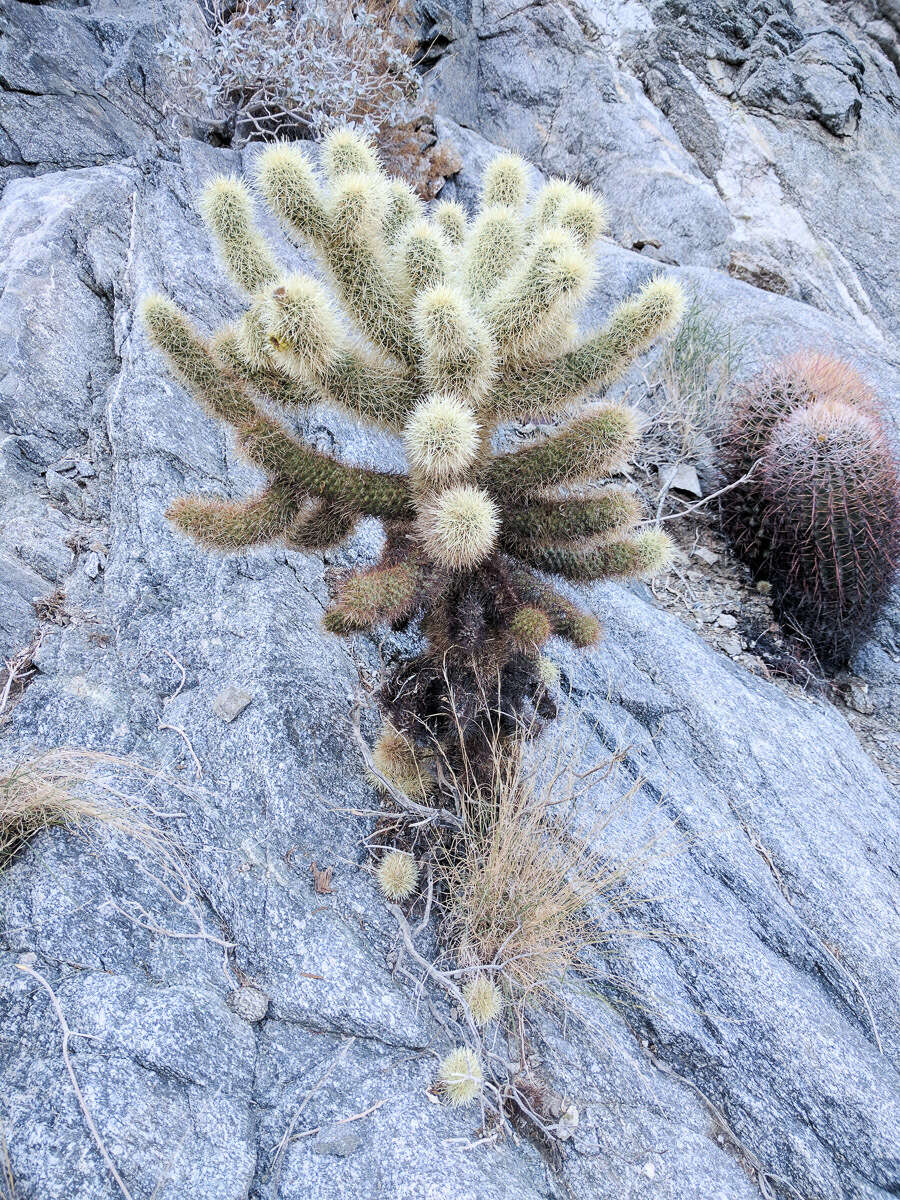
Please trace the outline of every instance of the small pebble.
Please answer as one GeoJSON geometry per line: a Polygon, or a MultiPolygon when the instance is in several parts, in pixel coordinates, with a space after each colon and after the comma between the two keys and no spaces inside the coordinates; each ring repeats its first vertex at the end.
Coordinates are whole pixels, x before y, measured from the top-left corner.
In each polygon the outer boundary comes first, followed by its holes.
{"type": "Polygon", "coordinates": [[[252,701],[252,695],[241,689],[233,686],[228,686],[220,692],[212,702],[213,711],[226,723],[234,721],[252,701]]]}
{"type": "Polygon", "coordinates": [[[265,1017],[269,1006],[269,997],[259,988],[250,984],[245,984],[229,993],[226,999],[226,1004],[233,1013],[240,1018],[250,1023],[257,1023],[265,1017]]]}
{"type": "Polygon", "coordinates": [[[875,711],[875,706],[868,693],[868,685],[851,682],[842,690],[845,704],[851,709],[863,715],[872,715],[875,711]]]}
{"type": "Polygon", "coordinates": [[[660,486],[683,492],[694,497],[701,498],[703,493],[696,470],[692,465],[684,463],[659,464],[658,469],[660,486]]]}

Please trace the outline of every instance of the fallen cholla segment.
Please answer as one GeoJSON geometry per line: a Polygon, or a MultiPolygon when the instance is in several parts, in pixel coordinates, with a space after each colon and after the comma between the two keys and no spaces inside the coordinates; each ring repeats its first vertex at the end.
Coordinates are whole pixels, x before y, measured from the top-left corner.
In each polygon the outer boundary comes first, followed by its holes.
{"type": "Polygon", "coordinates": [[[479,212],[470,217],[458,204],[439,203],[430,214],[406,184],[384,175],[372,144],[346,128],[324,139],[318,166],[299,145],[275,144],[256,159],[255,188],[292,237],[308,244],[319,264],[321,279],[291,273],[259,232],[251,190],[236,178],[217,178],[205,189],[200,208],[230,278],[247,297],[244,315],[210,339],[168,298],[148,296],[141,309],[151,339],[205,410],[234,429],[237,447],[267,480],[259,494],[244,501],[189,496],[175,501],[168,514],[181,530],[209,549],[238,550],[275,540],[299,550],[323,550],[347,540],[363,516],[380,518],[387,538],[379,562],[344,581],[325,619],[326,628],[340,636],[418,620],[427,648],[388,678],[380,698],[394,728],[424,746],[483,742],[498,720],[512,724],[525,712],[553,715],[540,649],[553,634],[584,648],[599,638],[598,623],[543,578],[550,573],[575,581],[648,575],[665,568],[671,544],[659,530],[636,532],[641,508],[624,488],[595,485],[626,461],[638,433],[634,415],[621,405],[595,402],[653,341],[678,325],[684,300],[675,280],[655,277],[613,311],[605,325],[581,335],[575,322],[594,275],[594,244],[608,223],[602,199],[566,181],[554,180],[531,196],[530,168],[515,155],[502,155],[485,171],[479,212]],[[315,449],[289,429],[274,411],[305,411],[323,404],[403,440],[409,473],[355,467],[315,449]],[[498,451],[495,435],[504,423],[527,416],[559,422],[554,433],[516,451],[498,451]]]}
{"type": "Polygon", "coordinates": [[[484,1079],[481,1064],[475,1052],[466,1047],[460,1047],[450,1052],[442,1061],[439,1067],[437,1080],[439,1087],[452,1107],[461,1107],[470,1103],[481,1095],[484,1079]]]}
{"type": "Polygon", "coordinates": [[[492,978],[486,974],[482,973],[464,987],[463,994],[473,1019],[480,1026],[485,1026],[498,1018],[503,1010],[503,999],[499,988],[492,978]]]}
{"type": "Polygon", "coordinates": [[[387,899],[393,901],[402,901],[408,899],[414,891],[418,880],[419,868],[412,856],[399,850],[389,851],[384,857],[376,870],[376,876],[380,889],[387,899]]]}

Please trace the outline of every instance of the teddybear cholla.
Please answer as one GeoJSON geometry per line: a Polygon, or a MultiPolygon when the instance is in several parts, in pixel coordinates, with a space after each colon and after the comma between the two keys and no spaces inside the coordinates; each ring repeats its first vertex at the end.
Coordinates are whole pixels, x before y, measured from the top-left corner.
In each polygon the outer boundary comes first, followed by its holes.
{"type": "Polygon", "coordinates": [[[233,427],[239,449],[267,478],[262,492],[242,502],[186,496],[168,514],[178,527],[212,550],[235,550],[275,540],[302,551],[322,550],[347,539],[363,516],[381,520],[386,537],[378,564],[349,576],[324,620],[327,630],[344,635],[419,618],[426,648],[414,660],[399,663],[381,691],[392,725],[416,742],[463,740],[470,752],[529,710],[548,711],[548,668],[540,647],[553,634],[584,648],[598,639],[600,626],[546,580],[548,573],[576,581],[653,574],[668,559],[669,541],[658,529],[635,533],[640,514],[634,497],[619,486],[595,486],[625,459],[636,433],[634,417],[624,406],[578,403],[602,393],[650,343],[678,322],[684,301],[675,281],[658,277],[613,312],[604,327],[581,336],[573,320],[591,285],[594,243],[606,225],[601,199],[566,181],[549,182],[528,203],[528,166],[516,156],[498,156],[485,171],[479,211],[471,219],[457,203],[439,203],[429,215],[406,183],[385,176],[371,145],[353,131],[333,133],[320,147],[321,178],[302,148],[275,144],[257,159],[256,186],[290,236],[311,246],[328,286],[305,274],[286,274],[256,226],[250,192],[237,178],[217,178],[205,189],[201,209],[230,275],[250,301],[242,317],[208,341],[169,299],[145,298],[142,312],[152,339],[205,410],[233,427]],[[403,440],[408,474],[347,465],[298,438],[275,414],[329,405],[403,440]],[[554,434],[510,452],[497,451],[495,434],[507,422],[536,418],[562,421],[554,434]]]}

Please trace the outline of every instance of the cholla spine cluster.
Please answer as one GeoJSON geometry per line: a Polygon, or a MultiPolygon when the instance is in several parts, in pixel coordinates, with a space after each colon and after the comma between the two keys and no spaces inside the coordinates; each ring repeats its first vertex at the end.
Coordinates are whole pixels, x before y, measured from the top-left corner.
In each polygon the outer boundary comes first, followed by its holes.
{"type": "Polygon", "coordinates": [[[880,406],[872,390],[850,365],[829,355],[806,352],[785,359],[757,376],[743,391],[724,439],[724,458],[729,481],[736,482],[753,469],[749,481],[723,495],[723,519],[734,548],[761,577],[771,582],[776,608],[791,628],[800,629],[827,668],[843,665],[870,628],[889,591],[900,552],[900,478],[885,431],[880,406]]]}
{"type": "Polygon", "coordinates": [[[551,573],[575,581],[652,574],[668,559],[669,541],[660,531],[634,532],[640,512],[623,488],[592,486],[624,461],[636,435],[634,416],[619,405],[595,404],[570,413],[587,395],[602,393],[655,338],[677,324],[684,301],[674,280],[656,278],[616,309],[602,328],[581,336],[574,320],[592,282],[592,245],[606,226],[605,208],[592,193],[561,180],[549,183],[528,206],[528,168],[515,155],[500,156],[485,172],[480,210],[471,221],[458,204],[439,204],[430,217],[408,186],[383,174],[371,144],[345,129],[322,143],[320,179],[307,155],[295,145],[275,145],[258,157],[256,186],[290,235],[312,246],[328,286],[309,276],[286,273],[256,226],[251,195],[238,179],[215,179],[203,195],[202,210],[231,278],[249,299],[244,315],[209,341],[171,301],[152,295],[142,304],[149,335],[205,409],[234,428],[239,449],[269,480],[259,495],[240,503],[189,497],[176,502],[169,513],[179,527],[209,548],[236,549],[277,539],[294,548],[316,550],[344,541],[364,515],[381,518],[387,538],[379,563],[348,578],[325,619],[326,629],[345,635],[385,622],[397,627],[419,614],[430,649],[385,686],[384,703],[398,727],[419,737],[423,722],[437,735],[460,696],[468,697],[463,730],[484,725],[485,705],[472,698],[499,677],[499,697],[486,706],[513,715],[545,689],[540,649],[554,633],[584,647],[596,640],[600,627],[543,577],[551,573]],[[298,439],[271,410],[301,410],[325,403],[402,439],[410,470],[405,474],[350,466],[298,439]],[[557,433],[514,452],[495,452],[495,433],[504,423],[529,414],[563,421],[557,433]],[[354,324],[363,339],[348,337],[346,323],[354,324]]]}

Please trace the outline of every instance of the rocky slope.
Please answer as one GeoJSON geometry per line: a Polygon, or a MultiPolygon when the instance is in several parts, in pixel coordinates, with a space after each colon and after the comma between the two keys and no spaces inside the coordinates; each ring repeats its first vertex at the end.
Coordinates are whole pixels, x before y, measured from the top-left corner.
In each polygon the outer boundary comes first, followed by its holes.
{"type": "MultiPolygon", "coordinates": [[[[378,646],[347,647],[318,630],[331,572],[344,563],[270,550],[218,560],[192,549],[162,519],[171,497],[192,489],[239,494],[251,479],[222,434],[161,372],[132,316],[140,293],[160,286],[212,327],[232,308],[192,205],[199,183],[242,158],[182,136],[161,118],[169,85],[153,47],[181,4],[34,5],[5,0],[0,7],[0,124],[7,182],[0,203],[0,472],[0,657],[34,664],[1,729],[4,758],[67,744],[130,757],[167,774],[151,783],[130,772],[197,881],[188,900],[160,862],[129,839],[56,830],[40,835],[0,878],[0,1111],[19,1200],[102,1200],[122,1194],[92,1138],[64,1062],[61,1023],[35,971],[50,985],[72,1033],[68,1060],[108,1154],[133,1200],[266,1200],[308,1197],[587,1197],[854,1200],[895,1196],[899,1185],[897,800],[837,709],[756,678],[708,647],[642,590],[598,585],[591,599],[608,637],[590,657],[559,660],[572,687],[572,714],[592,762],[619,755],[619,771],[595,788],[588,807],[617,810],[607,838],[623,858],[657,825],[669,828],[678,852],[647,867],[639,928],[667,931],[663,941],[626,937],[598,992],[574,989],[565,1026],[549,1014],[536,1020],[532,1039],[548,1083],[580,1110],[577,1134],[553,1157],[528,1141],[477,1145],[476,1118],[434,1104],[426,1091],[451,1018],[441,997],[396,970],[396,930],[362,867],[371,820],[348,811],[372,807],[346,721],[361,679],[378,668],[378,646]],[[334,868],[331,894],[314,891],[310,861],[334,868]],[[219,715],[228,688],[250,701],[231,722],[219,715]],[[626,807],[617,800],[638,777],[645,782],[626,807]]],[[[423,6],[437,107],[468,163],[453,187],[465,198],[471,170],[495,143],[525,151],[543,171],[575,174],[607,191],[620,244],[605,245],[593,316],[667,260],[743,326],[761,356],[802,341],[834,346],[857,361],[887,397],[898,396],[896,247],[889,231],[899,177],[895,7],[597,2],[423,6]]],[[[397,451],[322,414],[307,423],[312,438],[368,464],[397,451]]],[[[862,661],[881,704],[895,703],[898,647],[889,620],[862,661]]],[[[371,530],[349,553],[370,554],[371,530]]]]}

